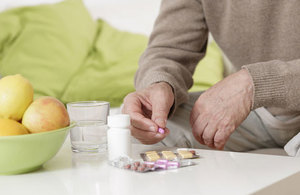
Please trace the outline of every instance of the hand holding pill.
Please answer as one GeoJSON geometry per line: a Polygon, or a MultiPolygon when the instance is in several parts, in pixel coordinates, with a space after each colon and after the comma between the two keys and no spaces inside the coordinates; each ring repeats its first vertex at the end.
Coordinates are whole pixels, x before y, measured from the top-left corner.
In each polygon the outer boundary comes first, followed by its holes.
{"type": "Polygon", "coordinates": [[[161,82],[150,85],[148,88],[131,93],[126,96],[124,100],[124,106],[122,112],[130,115],[131,119],[131,134],[136,138],[143,144],[154,144],[162,140],[169,134],[169,130],[166,126],[167,118],[171,108],[174,102],[174,96],[172,88],[170,85],[164,82],[161,82]]]}

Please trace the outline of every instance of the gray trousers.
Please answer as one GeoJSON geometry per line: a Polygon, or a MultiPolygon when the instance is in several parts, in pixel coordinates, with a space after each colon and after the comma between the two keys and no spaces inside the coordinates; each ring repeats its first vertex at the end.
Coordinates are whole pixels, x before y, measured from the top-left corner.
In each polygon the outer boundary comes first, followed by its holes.
{"type": "MultiPolygon", "coordinates": [[[[226,144],[224,150],[231,151],[247,151],[264,148],[275,148],[282,147],[294,136],[300,131],[300,116],[284,121],[273,116],[264,108],[259,108],[251,112],[244,122],[233,132],[226,144]]],[[[167,126],[170,130],[170,135],[165,138],[160,144],[170,147],[197,148],[202,149],[208,149],[208,147],[200,144],[193,136],[191,127],[189,121],[190,113],[196,100],[197,100],[201,92],[191,93],[190,94],[189,102],[181,105],[167,122],[167,126]]]]}

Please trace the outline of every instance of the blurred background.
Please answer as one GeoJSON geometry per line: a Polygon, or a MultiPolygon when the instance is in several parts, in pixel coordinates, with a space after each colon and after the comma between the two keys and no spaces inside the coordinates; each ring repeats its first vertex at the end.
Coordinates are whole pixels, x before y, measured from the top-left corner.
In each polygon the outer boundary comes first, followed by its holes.
{"type": "MultiPolygon", "coordinates": [[[[44,96],[53,96],[65,103],[84,100],[102,100],[109,101],[112,107],[120,106],[125,96],[135,90],[133,83],[135,73],[138,67],[138,61],[147,46],[148,39],[159,11],[161,0],[36,0],[22,0],[16,1],[0,0],[0,12],[14,8],[21,8],[3,12],[0,16],[0,75],[4,76],[15,74],[21,74],[32,83],[35,93],[35,97],[44,96]]],[[[209,42],[205,58],[197,66],[194,76],[194,84],[191,91],[204,91],[223,78],[223,57],[215,42],[209,42]]]]}
{"type": "MultiPolygon", "coordinates": [[[[94,19],[101,18],[108,22],[113,26],[119,28],[117,29],[149,35],[152,29],[153,24],[158,13],[161,0],[83,0],[85,5],[94,19]]],[[[42,4],[53,3],[63,1],[61,0],[17,0],[19,1],[11,0],[0,0],[0,11],[7,9],[16,7],[37,5],[42,4]]]]}

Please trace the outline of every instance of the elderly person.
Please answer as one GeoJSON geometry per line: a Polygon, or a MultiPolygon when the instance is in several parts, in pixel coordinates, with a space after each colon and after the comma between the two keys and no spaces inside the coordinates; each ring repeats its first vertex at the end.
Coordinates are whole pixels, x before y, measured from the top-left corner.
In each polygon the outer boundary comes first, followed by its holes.
{"type": "Polygon", "coordinates": [[[293,0],[289,1],[268,0],[264,1],[228,0],[221,1],[215,0],[162,0],[160,13],[157,19],[147,48],[140,60],[139,67],[135,78],[136,92],[129,94],[124,100],[123,112],[130,114],[132,121],[131,131],[133,136],[145,144],[153,144],[159,142],[168,146],[204,148],[204,144],[211,148],[238,151],[246,151],[260,148],[273,147],[282,147],[296,134],[300,131],[300,7],[300,1],[293,0]],[[232,63],[236,71],[204,92],[188,94],[188,90],[193,84],[192,76],[196,65],[205,55],[209,32],[232,63]],[[158,131],[158,127],[165,128],[164,134],[158,131]]]}

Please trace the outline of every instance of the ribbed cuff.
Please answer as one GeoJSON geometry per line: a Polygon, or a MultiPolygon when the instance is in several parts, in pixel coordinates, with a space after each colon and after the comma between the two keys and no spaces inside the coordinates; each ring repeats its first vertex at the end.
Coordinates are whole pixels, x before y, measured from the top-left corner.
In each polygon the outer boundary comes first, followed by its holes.
{"type": "Polygon", "coordinates": [[[254,84],[254,99],[252,109],[255,109],[261,107],[265,107],[272,106],[281,107],[286,105],[286,97],[287,91],[285,86],[284,77],[285,71],[282,71],[279,61],[270,61],[266,62],[258,63],[247,65],[242,66],[242,68],[247,69],[251,76],[254,84]]]}
{"type": "Polygon", "coordinates": [[[151,74],[151,77],[149,76],[144,77],[138,84],[136,81],[135,85],[137,90],[139,90],[147,87],[151,85],[152,84],[160,82],[165,82],[169,84],[173,89],[174,95],[174,103],[170,110],[169,115],[170,118],[174,113],[179,105],[188,100],[188,96],[187,89],[186,90],[179,86],[179,83],[177,83],[175,78],[171,75],[167,73],[162,72],[158,72],[156,73],[151,74]]]}

